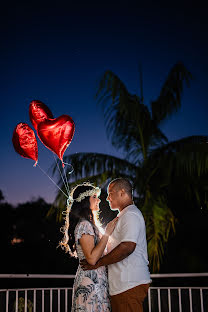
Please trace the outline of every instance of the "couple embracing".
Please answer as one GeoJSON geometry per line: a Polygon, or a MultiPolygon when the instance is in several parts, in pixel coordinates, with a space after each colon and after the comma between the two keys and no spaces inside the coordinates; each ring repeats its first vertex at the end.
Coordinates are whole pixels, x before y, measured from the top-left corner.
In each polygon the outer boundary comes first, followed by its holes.
{"type": "Polygon", "coordinates": [[[145,223],[141,211],[133,204],[133,192],[131,183],[127,179],[119,178],[110,182],[107,189],[108,193],[107,200],[112,210],[119,210],[119,215],[108,224],[103,235],[99,231],[98,220],[100,189],[88,183],[84,183],[76,186],[71,193],[71,201],[68,207],[68,211],[64,228],[64,237],[60,244],[72,255],[77,255],[80,263],[74,281],[72,301],[72,312],[139,312],[143,311],[143,301],[147,294],[149,286],[151,281],[148,267],[148,263],[146,235],[145,223]]]}

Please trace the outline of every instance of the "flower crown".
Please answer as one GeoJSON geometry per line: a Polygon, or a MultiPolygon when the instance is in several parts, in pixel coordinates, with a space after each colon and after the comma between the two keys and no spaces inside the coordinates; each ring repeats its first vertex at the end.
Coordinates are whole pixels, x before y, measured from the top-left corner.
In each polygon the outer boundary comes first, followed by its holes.
{"type": "Polygon", "coordinates": [[[74,201],[79,202],[81,202],[84,198],[92,196],[96,194],[100,194],[100,188],[98,187],[96,187],[90,190],[88,190],[82,193],[77,197],[79,198],[74,199],[74,201]]]}

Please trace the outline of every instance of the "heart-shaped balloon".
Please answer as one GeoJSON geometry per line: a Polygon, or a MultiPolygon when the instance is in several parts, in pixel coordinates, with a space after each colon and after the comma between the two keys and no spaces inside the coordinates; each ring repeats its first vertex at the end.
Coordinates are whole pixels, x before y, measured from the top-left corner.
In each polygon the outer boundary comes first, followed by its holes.
{"type": "Polygon", "coordinates": [[[52,151],[57,154],[57,155],[63,163],[63,155],[68,146],[71,142],[74,134],[75,129],[75,125],[71,117],[67,115],[63,115],[59,117],[54,119],[46,119],[42,122],[38,124],[37,129],[37,133],[40,139],[44,145],[52,151]]]}
{"type": "Polygon", "coordinates": [[[34,100],[30,103],[29,108],[29,113],[30,119],[35,129],[37,130],[37,127],[39,123],[44,121],[46,119],[52,119],[53,117],[53,115],[49,108],[42,102],[37,100],[34,100]]]}
{"type": "Polygon", "coordinates": [[[23,157],[35,160],[36,161],[35,165],[37,164],[38,156],[38,149],[37,142],[34,131],[30,128],[28,124],[24,123],[19,123],[14,130],[12,139],[13,145],[17,153],[18,153],[23,157]]]}

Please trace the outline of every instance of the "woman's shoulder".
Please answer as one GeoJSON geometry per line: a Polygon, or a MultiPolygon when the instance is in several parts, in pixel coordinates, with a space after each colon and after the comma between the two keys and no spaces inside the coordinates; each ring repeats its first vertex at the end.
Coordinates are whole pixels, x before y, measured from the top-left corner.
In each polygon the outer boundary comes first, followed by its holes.
{"type": "Polygon", "coordinates": [[[85,219],[81,219],[77,224],[77,227],[84,226],[88,226],[92,227],[92,226],[91,222],[85,219]]]}
{"type": "Polygon", "coordinates": [[[83,219],[79,221],[75,228],[75,233],[78,232],[89,233],[89,234],[94,233],[93,226],[91,222],[85,219],[83,219]]]}

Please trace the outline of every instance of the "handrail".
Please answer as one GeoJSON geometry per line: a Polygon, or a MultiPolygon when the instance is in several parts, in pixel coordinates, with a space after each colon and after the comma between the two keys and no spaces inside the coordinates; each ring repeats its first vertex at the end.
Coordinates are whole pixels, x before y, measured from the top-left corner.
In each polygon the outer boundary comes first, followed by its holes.
{"type": "MultiPolygon", "coordinates": [[[[75,275],[57,274],[0,274],[0,278],[42,278],[53,279],[60,278],[64,279],[73,278],[75,277],[75,275]]],[[[173,273],[155,274],[150,274],[151,278],[166,278],[185,277],[208,277],[208,273],[204,272],[205,273],[173,273]]]]}
{"type": "Polygon", "coordinates": [[[151,278],[159,278],[176,277],[205,277],[207,276],[208,278],[208,273],[204,272],[205,273],[172,273],[156,274],[151,274],[151,278]]]}
{"type": "Polygon", "coordinates": [[[50,279],[55,278],[53,279],[60,278],[64,278],[62,279],[66,278],[68,279],[69,278],[73,278],[76,276],[74,275],[69,275],[53,274],[55,275],[51,274],[0,274],[0,278],[21,278],[19,279],[24,278],[45,278],[50,279]]]}

